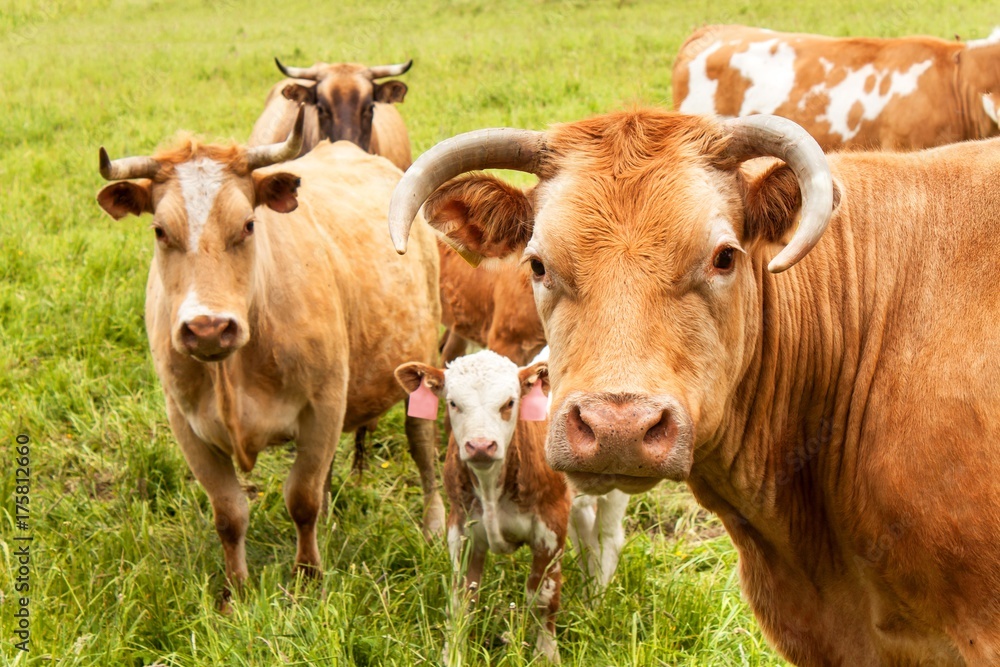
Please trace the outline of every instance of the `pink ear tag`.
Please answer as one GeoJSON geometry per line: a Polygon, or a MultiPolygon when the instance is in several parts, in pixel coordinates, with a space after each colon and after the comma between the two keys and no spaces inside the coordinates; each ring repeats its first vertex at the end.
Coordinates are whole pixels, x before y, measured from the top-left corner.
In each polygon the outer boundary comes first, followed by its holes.
{"type": "Polygon", "coordinates": [[[434,394],[423,379],[418,388],[410,394],[409,398],[407,415],[413,417],[424,419],[437,420],[439,401],[438,397],[434,394]]]}
{"type": "Polygon", "coordinates": [[[543,421],[547,418],[548,404],[548,400],[542,390],[542,382],[540,378],[533,385],[530,391],[521,400],[519,419],[526,421],[543,421]]]}

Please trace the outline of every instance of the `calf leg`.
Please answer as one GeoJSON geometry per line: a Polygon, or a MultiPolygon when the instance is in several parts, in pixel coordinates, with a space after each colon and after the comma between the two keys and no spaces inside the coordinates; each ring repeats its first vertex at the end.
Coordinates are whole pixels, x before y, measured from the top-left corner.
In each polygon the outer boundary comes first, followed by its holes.
{"type": "Polygon", "coordinates": [[[324,499],[324,492],[340,433],[343,417],[342,410],[335,418],[330,410],[320,418],[314,410],[302,418],[296,456],[284,486],[284,495],[287,509],[296,526],[297,536],[296,570],[310,576],[319,576],[321,563],[316,532],[316,524],[324,499]]]}
{"type": "Polygon", "coordinates": [[[215,527],[223,546],[226,574],[229,585],[240,588],[248,575],[245,554],[245,540],[249,519],[249,509],[246,495],[240,484],[233,465],[232,458],[212,445],[199,439],[192,430],[183,415],[168,397],[167,405],[169,421],[190,469],[207,493],[213,509],[215,527]]]}
{"type": "Polygon", "coordinates": [[[558,550],[553,552],[537,544],[533,548],[533,556],[532,567],[527,584],[527,597],[529,605],[534,604],[538,625],[538,633],[535,652],[542,655],[549,661],[555,664],[561,662],[555,635],[555,615],[559,607],[561,588],[560,558],[563,544],[558,545],[558,550]]]}
{"type": "Polygon", "coordinates": [[[435,468],[436,460],[435,425],[433,421],[406,416],[405,428],[410,454],[417,466],[420,476],[424,502],[423,533],[427,539],[442,533],[444,529],[445,517],[444,505],[437,487],[435,468]]]}
{"type": "Polygon", "coordinates": [[[600,546],[600,561],[597,579],[601,592],[607,587],[617,568],[621,551],[625,542],[624,519],[630,496],[618,490],[613,490],[597,499],[597,529],[600,546]]]}

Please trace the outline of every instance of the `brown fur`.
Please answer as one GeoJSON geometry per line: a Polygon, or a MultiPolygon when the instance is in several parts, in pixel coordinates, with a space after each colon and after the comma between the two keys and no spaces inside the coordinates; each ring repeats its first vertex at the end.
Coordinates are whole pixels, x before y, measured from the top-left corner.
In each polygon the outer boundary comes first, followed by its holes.
{"type": "MultiPolygon", "coordinates": [[[[687,481],[700,502],[719,514],[739,551],[742,588],[767,638],[797,665],[987,665],[1000,663],[1000,453],[1000,338],[1000,288],[990,272],[1000,220],[1000,140],[967,143],[911,154],[846,153],[828,156],[841,198],[827,232],[808,256],[786,273],[774,276],[765,269],[795,199],[781,168],[756,172],[715,167],[713,121],[649,109],[617,113],[554,128],[546,136],[548,171],[526,201],[535,205],[531,248],[546,265],[546,277],[536,303],[548,335],[554,398],[549,453],[561,444],[568,407],[581,395],[671,396],[691,415],[694,443],[687,481]],[[711,272],[712,239],[709,222],[721,215],[744,248],[728,279],[711,272]]],[[[514,254],[521,251],[520,230],[509,244],[514,254]]]]}
{"type": "Polygon", "coordinates": [[[404,82],[393,80],[378,82],[372,80],[368,66],[352,63],[317,63],[314,67],[322,68],[323,74],[319,81],[284,79],[273,86],[266,99],[264,110],[256,122],[248,142],[250,146],[274,143],[285,138],[293,125],[300,101],[306,103],[303,147],[300,155],[305,155],[322,139],[351,141],[368,152],[385,157],[404,171],[412,162],[411,146],[405,123],[395,106],[405,98],[406,88],[404,82]],[[365,117],[363,110],[365,103],[375,103],[373,117],[365,117]],[[329,115],[319,114],[320,107],[329,115]]]}
{"type": "MultiPolygon", "coordinates": [[[[882,39],[857,37],[833,38],[818,35],[772,32],[739,25],[713,25],[698,29],[682,44],[673,69],[673,105],[679,110],[690,93],[690,63],[707,49],[721,42],[722,46],[710,54],[706,63],[707,76],[718,83],[714,98],[715,113],[727,116],[738,116],[751,83],[731,62],[734,56],[746,53],[750,45],[778,38],[795,50],[793,90],[774,112],[800,124],[815,137],[825,151],[840,148],[865,149],[912,150],[996,135],[999,128],[983,111],[981,95],[1000,91],[1000,43],[969,48],[964,44],[923,36],[882,39]],[[858,132],[846,140],[826,119],[829,92],[817,92],[814,87],[825,82],[827,89],[844,81],[848,70],[855,71],[870,63],[879,71],[902,72],[929,59],[933,62],[917,81],[917,90],[905,96],[894,95],[875,119],[862,119],[857,103],[847,119],[847,127],[858,132]]],[[[887,78],[882,80],[882,94],[886,94],[887,78]]]]}
{"type": "MultiPolygon", "coordinates": [[[[401,259],[383,241],[388,202],[400,172],[383,159],[367,155],[352,144],[322,144],[304,158],[247,174],[243,148],[185,141],[156,155],[163,165],[155,181],[125,182],[133,188],[145,188],[156,212],[155,224],[165,238],[157,241],[147,286],[145,319],[155,366],[163,387],[171,426],[192,471],[209,495],[224,553],[228,580],[237,586],[246,579],[245,538],[250,513],[232,463],[249,472],[262,449],[294,439],[297,453],[285,484],[285,503],[298,531],[297,567],[312,574],[320,567],[315,523],[324,500],[323,488],[340,435],[367,425],[405,397],[393,378],[393,368],[406,359],[434,360],[439,317],[437,252],[431,231],[421,222],[416,256],[401,259]],[[242,340],[221,361],[200,361],[185,350],[179,313],[193,295],[201,308],[230,315],[242,340]],[[195,249],[189,248],[191,229],[176,167],[199,156],[222,162],[217,191],[195,249]],[[254,232],[246,234],[247,220],[256,222],[254,232]],[[404,294],[401,284],[417,291],[404,294]]],[[[420,471],[426,510],[424,528],[430,533],[443,529],[443,506],[436,487],[433,424],[406,419],[410,451],[420,471]]],[[[99,199],[115,215],[114,197],[104,195],[118,183],[108,186],[99,199]]]]}

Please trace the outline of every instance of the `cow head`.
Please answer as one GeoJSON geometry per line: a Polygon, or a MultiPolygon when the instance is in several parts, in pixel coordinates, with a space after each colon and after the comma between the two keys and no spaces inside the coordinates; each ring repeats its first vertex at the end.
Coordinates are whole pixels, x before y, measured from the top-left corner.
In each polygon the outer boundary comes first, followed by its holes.
{"type": "Polygon", "coordinates": [[[403,102],[407,91],[407,85],[397,79],[378,83],[378,79],[404,74],[412,66],[412,60],[402,64],[372,67],[349,63],[317,63],[308,68],[285,67],[276,57],[277,67],[288,77],[314,81],[316,85],[288,84],[283,91],[283,95],[293,101],[310,104],[316,107],[320,128],[320,136],[331,141],[346,140],[354,143],[366,151],[370,150],[375,103],[392,103],[403,102]]]}
{"type": "Polygon", "coordinates": [[[255,252],[255,208],[262,205],[280,212],[293,211],[297,205],[298,176],[284,172],[261,174],[254,170],[295,157],[302,145],[303,114],[301,108],[294,127],[286,142],[246,149],[239,146],[204,145],[190,139],[153,157],[134,157],[111,161],[102,147],[100,151],[100,170],[103,177],[114,182],[99,192],[98,204],[115,219],[150,212],[156,241],[154,259],[169,308],[171,345],[179,353],[203,361],[220,361],[249,342],[248,316],[255,252]]]}
{"type": "Polygon", "coordinates": [[[555,127],[546,133],[506,129],[483,130],[449,139],[421,156],[397,187],[390,209],[390,229],[397,251],[404,252],[410,221],[429,194],[424,215],[470,261],[514,255],[531,266],[535,299],[550,348],[553,399],[547,455],[552,467],[567,472],[577,486],[598,494],[615,487],[631,493],[648,489],[661,479],[685,480],[700,451],[719,441],[728,408],[761,336],[759,294],[764,268],[783,272],[804,257],[818,241],[828,223],[834,203],[834,186],[822,150],[804,130],[786,119],[759,115],[725,122],[655,110],[635,110],[555,127]],[[485,168],[517,169],[538,174],[540,182],[525,192],[484,174],[447,181],[463,172],[485,168]],[[755,156],[775,156],[785,161],[750,176],[740,164],[755,156]],[[767,264],[768,245],[792,236],[782,251],[767,264]]]}
{"type": "Polygon", "coordinates": [[[549,394],[547,362],[541,362],[519,369],[510,359],[488,350],[455,359],[445,371],[413,361],[398,367],[395,372],[397,380],[409,393],[414,393],[423,381],[439,398],[445,399],[460,459],[477,469],[493,469],[502,463],[514,435],[521,400],[537,381],[541,381],[543,393],[549,394]]]}

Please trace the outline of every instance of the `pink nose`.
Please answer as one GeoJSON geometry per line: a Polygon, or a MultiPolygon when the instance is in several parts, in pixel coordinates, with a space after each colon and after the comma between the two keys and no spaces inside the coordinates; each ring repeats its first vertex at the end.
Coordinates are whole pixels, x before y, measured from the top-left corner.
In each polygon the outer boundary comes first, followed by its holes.
{"type": "Polygon", "coordinates": [[[475,462],[489,462],[493,460],[498,448],[497,442],[483,438],[474,438],[466,442],[464,446],[467,454],[467,460],[475,462]]]}
{"type": "Polygon", "coordinates": [[[685,479],[691,464],[692,426],[687,412],[676,399],[668,396],[605,394],[587,394],[567,401],[554,427],[548,455],[551,466],[564,472],[662,479],[685,479]]]}
{"type": "Polygon", "coordinates": [[[181,340],[186,350],[191,354],[198,357],[212,360],[226,356],[234,350],[234,346],[238,338],[239,327],[235,319],[204,316],[199,316],[181,325],[181,340]]]}

